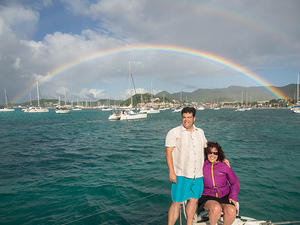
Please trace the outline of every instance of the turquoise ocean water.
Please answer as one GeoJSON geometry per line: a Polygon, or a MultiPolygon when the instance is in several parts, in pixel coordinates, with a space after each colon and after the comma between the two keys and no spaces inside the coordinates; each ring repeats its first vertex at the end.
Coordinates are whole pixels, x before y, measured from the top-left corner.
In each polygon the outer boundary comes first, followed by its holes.
{"type": "MultiPolygon", "coordinates": [[[[180,114],[169,111],[148,115],[148,119],[137,121],[108,121],[109,112],[93,111],[74,111],[70,114],[60,115],[54,112],[39,114],[26,114],[20,111],[0,114],[0,224],[142,224],[166,224],[168,207],[170,203],[170,184],[168,178],[168,171],[165,161],[164,144],[165,136],[168,130],[180,124],[180,114]]],[[[240,180],[240,191],[239,198],[241,215],[274,222],[292,220],[300,220],[300,115],[287,110],[255,110],[244,112],[235,112],[230,109],[222,109],[218,111],[206,110],[197,112],[196,126],[203,128],[208,140],[217,141],[222,145],[226,155],[240,180]]]]}

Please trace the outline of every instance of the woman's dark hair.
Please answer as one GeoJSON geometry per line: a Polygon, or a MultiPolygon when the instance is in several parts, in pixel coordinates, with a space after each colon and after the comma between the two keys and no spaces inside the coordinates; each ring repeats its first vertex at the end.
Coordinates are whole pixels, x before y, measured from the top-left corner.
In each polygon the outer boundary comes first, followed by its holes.
{"type": "Polygon", "coordinates": [[[196,109],[193,107],[184,107],[181,112],[181,115],[183,115],[183,113],[192,113],[194,118],[196,114],[196,109]]]}
{"type": "Polygon", "coordinates": [[[211,150],[212,148],[216,148],[218,151],[218,156],[217,161],[223,162],[225,158],[225,155],[223,151],[221,146],[216,142],[207,142],[207,147],[203,150],[205,150],[205,159],[208,159],[207,154],[208,156],[208,154],[211,150]]]}

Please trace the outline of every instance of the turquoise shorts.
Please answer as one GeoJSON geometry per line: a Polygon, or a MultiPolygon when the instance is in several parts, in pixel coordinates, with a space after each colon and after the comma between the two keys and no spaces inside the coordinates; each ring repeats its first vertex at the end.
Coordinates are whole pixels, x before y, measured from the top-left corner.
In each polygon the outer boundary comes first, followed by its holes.
{"type": "Polygon", "coordinates": [[[177,183],[172,183],[171,192],[172,201],[175,202],[182,202],[191,198],[198,199],[201,197],[203,190],[203,179],[202,177],[193,179],[194,178],[188,178],[181,176],[177,176],[177,183]]]}

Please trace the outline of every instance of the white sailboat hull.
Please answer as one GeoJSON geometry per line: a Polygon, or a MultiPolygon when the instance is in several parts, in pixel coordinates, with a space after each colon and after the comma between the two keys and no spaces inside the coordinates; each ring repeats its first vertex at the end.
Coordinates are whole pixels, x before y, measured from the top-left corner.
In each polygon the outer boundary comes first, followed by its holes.
{"type": "Polygon", "coordinates": [[[295,113],[300,113],[300,108],[297,108],[292,111],[295,113]]]}
{"type": "Polygon", "coordinates": [[[160,113],[160,110],[158,109],[151,109],[146,112],[149,114],[155,114],[160,113]]]}
{"type": "Polygon", "coordinates": [[[114,109],[110,108],[104,108],[100,111],[112,111],[114,109]]]}
{"type": "Polygon", "coordinates": [[[172,111],[174,112],[181,112],[183,108],[181,107],[179,108],[177,108],[172,111]]]}
{"type": "Polygon", "coordinates": [[[243,107],[241,107],[235,110],[236,111],[245,111],[247,110],[243,107]]]}
{"type": "Polygon", "coordinates": [[[2,108],[1,110],[0,108],[0,112],[10,112],[15,111],[15,109],[9,108],[2,108]]]}
{"type": "Polygon", "coordinates": [[[54,111],[58,114],[66,114],[70,113],[70,110],[68,109],[58,109],[54,111]]]}
{"type": "Polygon", "coordinates": [[[25,109],[24,108],[24,112],[29,113],[40,113],[49,112],[49,109],[40,107],[33,107],[25,109]]]}
{"type": "Polygon", "coordinates": [[[120,118],[120,120],[130,120],[143,119],[147,118],[147,114],[145,113],[138,113],[130,112],[126,113],[128,112],[123,113],[125,112],[121,113],[120,118]]]}
{"type": "Polygon", "coordinates": [[[79,108],[72,108],[73,111],[81,111],[83,109],[79,108]]]}
{"type": "Polygon", "coordinates": [[[112,113],[114,114],[110,115],[108,119],[111,120],[120,120],[121,116],[119,113],[112,113]]]}

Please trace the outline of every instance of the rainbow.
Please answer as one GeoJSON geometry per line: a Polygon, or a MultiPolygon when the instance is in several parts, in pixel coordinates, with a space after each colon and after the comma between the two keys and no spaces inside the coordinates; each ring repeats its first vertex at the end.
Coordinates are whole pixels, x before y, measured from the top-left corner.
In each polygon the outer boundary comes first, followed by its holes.
{"type": "MultiPolygon", "coordinates": [[[[287,96],[278,89],[274,87],[272,87],[270,83],[265,80],[258,75],[241,66],[236,63],[229,60],[221,57],[217,55],[202,51],[177,46],[165,45],[136,45],[132,46],[128,46],[111,49],[100,51],[94,53],[77,59],[69,62],[54,69],[46,74],[38,83],[44,83],[49,81],[55,77],[61,75],[65,72],[81,64],[103,57],[124,53],[127,53],[135,51],[143,52],[152,51],[160,51],[177,54],[192,56],[204,59],[221,65],[239,73],[240,74],[254,81],[258,84],[262,86],[271,93],[271,94],[280,99],[287,100],[287,96]]],[[[31,91],[35,87],[36,83],[34,83],[14,99],[13,102],[16,102],[22,98],[31,91]]]]}

